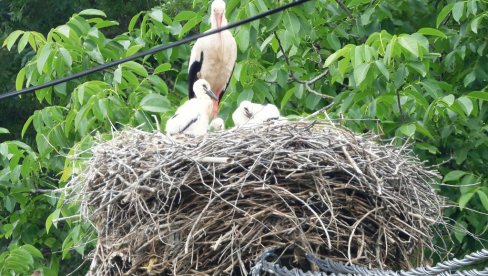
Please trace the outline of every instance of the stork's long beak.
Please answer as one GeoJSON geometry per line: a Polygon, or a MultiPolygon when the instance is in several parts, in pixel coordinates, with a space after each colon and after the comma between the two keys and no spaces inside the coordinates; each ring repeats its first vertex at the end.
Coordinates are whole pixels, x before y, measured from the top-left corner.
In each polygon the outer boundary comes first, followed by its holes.
{"type": "Polygon", "coordinates": [[[208,89],[205,91],[208,96],[215,101],[218,101],[218,98],[212,90],[208,89]]]}
{"type": "Polygon", "coordinates": [[[222,27],[222,24],[223,14],[216,14],[217,27],[220,28],[222,27]]]}

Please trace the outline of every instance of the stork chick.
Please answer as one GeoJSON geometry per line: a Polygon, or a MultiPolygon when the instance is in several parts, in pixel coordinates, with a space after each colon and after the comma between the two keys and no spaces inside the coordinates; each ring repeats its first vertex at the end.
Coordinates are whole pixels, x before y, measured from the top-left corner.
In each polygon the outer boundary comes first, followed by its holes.
{"type": "Polygon", "coordinates": [[[210,124],[210,129],[214,131],[220,131],[225,130],[225,126],[224,121],[222,118],[215,118],[210,124]]]}
{"type": "Polygon", "coordinates": [[[167,135],[186,134],[197,136],[206,135],[214,101],[218,101],[218,99],[212,90],[210,85],[204,78],[194,82],[193,89],[195,93],[195,98],[190,99],[177,109],[176,113],[167,121],[166,128],[167,135]]]}
{"type": "Polygon", "coordinates": [[[269,104],[264,105],[253,103],[249,101],[243,101],[235,111],[232,115],[232,118],[236,127],[246,124],[259,124],[271,120],[280,118],[280,114],[278,109],[275,105],[269,104]]]}
{"type": "MultiPolygon", "coordinates": [[[[215,34],[198,39],[192,49],[188,69],[189,99],[193,98],[196,95],[193,89],[193,85],[197,79],[202,78],[207,80],[210,84],[219,100],[214,103],[213,110],[213,117],[216,118],[218,113],[218,105],[231,79],[237,56],[237,44],[229,29],[215,34]]],[[[211,13],[210,17],[211,25],[211,30],[223,27],[228,24],[225,14],[226,6],[224,0],[213,0],[211,7],[211,13]]]]}

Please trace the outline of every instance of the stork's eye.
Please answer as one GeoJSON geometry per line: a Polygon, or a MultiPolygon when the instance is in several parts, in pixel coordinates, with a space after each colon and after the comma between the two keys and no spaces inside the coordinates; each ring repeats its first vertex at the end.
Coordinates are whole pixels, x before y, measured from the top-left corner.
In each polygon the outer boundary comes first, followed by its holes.
{"type": "Polygon", "coordinates": [[[203,84],[203,88],[206,90],[208,90],[208,86],[205,84],[203,84]]]}

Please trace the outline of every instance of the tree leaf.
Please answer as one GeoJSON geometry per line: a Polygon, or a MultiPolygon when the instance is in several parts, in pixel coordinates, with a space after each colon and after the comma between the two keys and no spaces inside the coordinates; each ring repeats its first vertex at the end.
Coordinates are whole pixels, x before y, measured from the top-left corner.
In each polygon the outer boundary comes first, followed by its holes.
{"type": "Polygon", "coordinates": [[[473,110],[473,103],[471,99],[467,97],[463,96],[455,100],[459,102],[461,107],[464,111],[466,114],[466,116],[470,116],[470,115],[473,110]]]}
{"type": "Polygon", "coordinates": [[[416,132],[420,133],[424,135],[433,140],[435,139],[432,134],[428,130],[421,122],[416,122],[415,124],[416,128],[416,132]]]}
{"type": "Polygon", "coordinates": [[[85,9],[79,13],[79,15],[94,16],[106,17],[106,15],[103,11],[96,9],[85,9]]]}
{"type": "Polygon", "coordinates": [[[339,50],[341,48],[341,44],[339,40],[335,34],[331,32],[327,36],[327,40],[332,49],[337,50],[339,50]]]}
{"type": "Polygon", "coordinates": [[[413,69],[417,72],[423,77],[425,77],[427,75],[427,71],[424,64],[421,62],[410,62],[406,65],[409,67],[413,69]]]}
{"type": "Polygon", "coordinates": [[[485,15],[483,14],[480,15],[476,17],[476,18],[472,20],[470,26],[471,26],[471,30],[476,34],[478,33],[478,29],[479,25],[480,22],[485,15]]]}
{"type": "Polygon", "coordinates": [[[144,45],[134,45],[130,47],[129,47],[126,52],[125,57],[131,56],[138,52],[140,52],[138,51],[144,47],[144,45]]]}
{"type": "Polygon", "coordinates": [[[468,9],[471,13],[472,14],[476,16],[478,10],[477,1],[479,0],[468,0],[467,4],[468,8],[468,9]]]}
{"type": "Polygon", "coordinates": [[[21,132],[21,137],[24,137],[25,133],[32,122],[34,117],[34,115],[31,115],[26,122],[25,122],[21,132]]]}
{"type": "Polygon", "coordinates": [[[162,113],[167,112],[170,108],[170,103],[167,99],[167,98],[159,94],[153,93],[149,93],[151,94],[148,94],[141,100],[140,105],[142,109],[146,111],[158,113],[158,112],[162,113]]]}
{"type": "Polygon", "coordinates": [[[158,22],[163,22],[163,12],[162,10],[158,8],[153,8],[149,14],[151,18],[158,22]]]}
{"type": "Polygon", "coordinates": [[[126,68],[141,76],[146,77],[148,76],[148,73],[144,66],[136,62],[132,61],[129,61],[123,64],[122,65],[123,68],[126,68]]]}
{"type": "Polygon", "coordinates": [[[132,18],[129,23],[128,28],[129,32],[132,32],[134,29],[135,25],[137,22],[142,13],[143,12],[139,12],[139,13],[132,17],[132,18]]]}
{"type": "Polygon", "coordinates": [[[414,135],[416,130],[416,125],[414,124],[409,124],[405,125],[402,125],[398,130],[406,136],[409,136],[407,137],[414,135]]]}
{"type": "Polygon", "coordinates": [[[182,28],[180,32],[180,37],[182,37],[197,25],[201,22],[201,18],[200,16],[196,16],[188,21],[182,28]]]}
{"type": "Polygon", "coordinates": [[[173,20],[177,22],[190,20],[192,18],[196,16],[196,14],[195,12],[186,10],[187,11],[182,11],[175,16],[173,20]]]}
{"type": "Polygon", "coordinates": [[[169,63],[165,63],[161,64],[154,70],[154,74],[158,74],[164,72],[165,72],[171,69],[171,64],[169,63]]]}
{"type": "Polygon", "coordinates": [[[238,33],[237,32],[236,40],[240,51],[245,53],[249,46],[249,38],[250,32],[249,27],[241,27],[238,33]]]}
{"type": "Polygon", "coordinates": [[[5,267],[21,274],[25,274],[33,264],[33,259],[29,252],[24,249],[20,248],[16,248],[11,251],[9,255],[5,260],[5,267]]]}
{"type": "Polygon", "coordinates": [[[118,26],[119,24],[118,22],[114,21],[102,20],[104,21],[101,21],[95,24],[95,27],[99,29],[105,28],[113,26],[118,26]]]}
{"type": "Polygon", "coordinates": [[[73,62],[72,59],[71,55],[68,50],[62,47],[57,50],[61,53],[61,54],[66,64],[70,67],[71,67],[73,62]]]}
{"type": "Polygon", "coordinates": [[[37,257],[42,259],[43,257],[43,256],[40,250],[39,250],[33,246],[29,244],[26,244],[21,247],[21,248],[29,252],[32,256],[37,257]]]}
{"type": "Polygon", "coordinates": [[[355,68],[353,73],[356,86],[359,86],[365,79],[369,70],[371,63],[362,63],[355,68]]]}
{"type": "Polygon", "coordinates": [[[473,91],[468,94],[467,97],[474,98],[479,100],[488,101],[488,92],[478,91],[473,91]]]}
{"type": "Polygon", "coordinates": [[[0,127],[0,134],[10,134],[9,130],[5,128],[0,127]]]}
{"type": "Polygon", "coordinates": [[[386,67],[382,61],[378,60],[375,61],[376,66],[378,69],[383,75],[388,81],[390,77],[388,69],[386,67]]]}
{"type": "Polygon", "coordinates": [[[422,28],[416,32],[424,35],[428,35],[435,36],[443,38],[447,38],[447,36],[441,31],[437,29],[431,28],[422,28]]]}
{"type": "Polygon", "coordinates": [[[442,101],[448,105],[448,106],[452,106],[455,100],[455,99],[454,95],[450,94],[451,95],[448,95],[442,98],[442,101]]]}
{"type": "Polygon", "coordinates": [[[476,80],[476,73],[473,69],[473,71],[466,75],[463,81],[464,87],[467,87],[476,80]]]}
{"type": "Polygon", "coordinates": [[[462,177],[467,174],[467,172],[458,170],[453,170],[455,171],[451,171],[444,176],[443,182],[453,182],[457,181],[462,177]]]}
{"type": "Polygon", "coordinates": [[[458,201],[459,207],[462,211],[464,208],[471,199],[475,193],[476,192],[469,192],[464,194],[463,194],[459,197],[458,201]]]}
{"type": "Polygon", "coordinates": [[[7,46],[7,49],[10,51],[13,46],[20,35],[24,33],[24,31],[19,30],[15,30],[17,31],[12,32],[5,40],[2,46],[3,47],[7,46]]]}
{"type": "Polygon", "coordinates": [[[115,81],[114,86],[115,84],[116,83],[121,84],[122,82],[122,70],[120,66],[114,71],[114,83],[115,81]]]}
{"type": "Polygon", "coordinates": [[[460,23],[460,20],[464,13],[465,7],[465,3],[464,1],[460,1],[460,2],[455,3],[452,9],[452,14],[453,18],[456,22],[460,23]]]}
{"type": "Polygon", "coordinates": [[[281,101],[280,107],[282,107],[279,109],[283,109],[286,105],[290,99],[295,93],[295,87],[293,87],[286,92],[281,101]]]}
{"type": "Polygon", "coordinates": [[[29,40],[31,34],[29,33],[31,32],[25,32],[22,36],[20,40],[19,39],[18,48],[18,53],[21,53],[25,48],[29,40]]]}
{"type": "Polygon", "coordinates": [[[26,72],[26,68],[25,67],[21,69],[17,75],[16,80],[16,90],[20,90],[24,87],[23,86],[25,79],[26,72]]]}
{"type": "Polygon", "coordinates": [[[436,154],[440,153],[439,152],[438,148],[430,144],[424,143],[417,143],[416,142],[415,147],[419,149],[426,150],[430,153],[435,155],[436,154]]]}
{"type": "Polygon", "coordinates": [[[482,190],[477,190],[477,193],[480,200],[482,204],[486,211],[488,211],[488,197],[486,193],[482,190]]]}
{"type": "Polygon", "coordinates": [[[350,52],[351,50],[354,46],[350,44],[348,44],[341,49],[330,55],[328,57],[324,63],[323,67],[325,68],[329,66],[335,61],[341,57],[350,56],[350,52]]]}
{"type": "Polygon", "coordinates": [[[289,30],[295,35],[299,33],[300,29],[300,22],[296,15],[293,13],[289,11],[286,11],[284,15],[284,26],[289,30]]]}
{"type": "MultiPolygon", "coordinates": [[[[46,228],[46,233],[49,233],[49,231],[51,227],[53,224],[53,220],[57,220],[59,217],[61,209],[57,209],[52,213],[50,214],[46,220],[45,224],[46,228]]],[[[54,224],[56,228],[56,223],[54,223],[54,224]]]]}
{"type": "Polygon", "coordinates": [[[412,37],[408,35],[403,35],[405,36],[400,36],[398,39],[398,41],[403,48],[407,50],[411,53],[417,57],[419,57],[418,43],[417,40],[412,37]]]}
{"type": "Polygon", "coordinates": [[[454,3],[451,3],[443,8],[438,15],[436,21],[436,28],[440,28],[439,27],[444,20],[449,14],[452,10],[454,5],[454,3]]]}
{"type": "Polygon", "coordinates": [[[52,51],[52,47],[51,49],[52,44],[50,43],[46,43],[39,52],[37,60],[37,69],[40,75],[41,74],[42,74],[44,68],[52,51]]]}

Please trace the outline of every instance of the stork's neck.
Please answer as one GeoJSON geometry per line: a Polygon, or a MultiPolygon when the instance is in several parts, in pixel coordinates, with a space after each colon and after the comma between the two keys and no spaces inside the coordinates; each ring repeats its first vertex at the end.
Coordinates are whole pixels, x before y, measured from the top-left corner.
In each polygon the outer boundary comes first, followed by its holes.
{"type": "MultiPolygon", "coordinates": [[[[215,29],[219,28],[216,17],[213,13],[211,16],[211,29],[215,29]]],[[[228,25],[228,22],[225,16],[225,14],[222,15],[221,26],[219,27],[224,27],[228,25]]]]}

